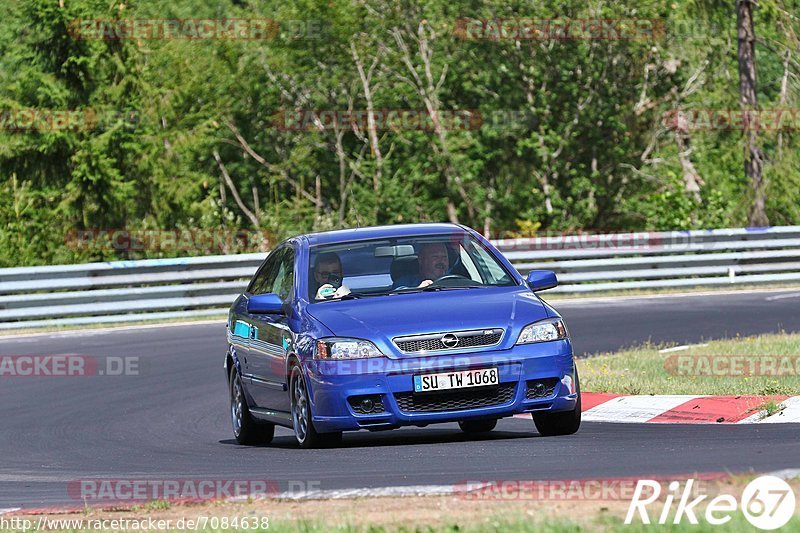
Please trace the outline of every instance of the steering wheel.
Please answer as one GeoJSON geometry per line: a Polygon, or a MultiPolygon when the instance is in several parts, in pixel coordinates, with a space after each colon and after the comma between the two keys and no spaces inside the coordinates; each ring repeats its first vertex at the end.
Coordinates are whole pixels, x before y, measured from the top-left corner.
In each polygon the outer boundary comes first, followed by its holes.
{"type": "Polygon", "coordinates": [[[430,286],[452,287],[463,286],[465,285],[470,286],[477,286],[482,284],[475,281],[470,278],[456,274],[448,274],[433,281],[430,286]]]}

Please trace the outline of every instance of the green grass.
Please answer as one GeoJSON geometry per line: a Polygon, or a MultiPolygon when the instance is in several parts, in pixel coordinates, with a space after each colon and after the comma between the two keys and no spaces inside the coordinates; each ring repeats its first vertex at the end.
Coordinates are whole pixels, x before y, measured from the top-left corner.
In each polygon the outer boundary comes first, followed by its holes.
{"type": "Polygon", "coordinates": [[[765,417],[771,416],[777,413],[781,410],[781,404],[775,401],[771,400],[766,402],[765,402],[760,406],[760,410],[763,411],[765,417]]]}
{"type": "MultiPolygon", "coordinates": [[[[740,509],[731,513],[731,520],[724,525],[716,526],[706,523],[703,512],[697,512],[698,525],[690,525],[684,516],[683,523],[676,525],[670,523],[672,516],[668,519],[668,524],[654,524],[646,525],[638,522],[638,515],[630,525],[625,524],[623,518],[606,513],[581,520],[563,519],[539,519],[533,513],[498,516],[490,516],[483,520],[467,524],[451,521],[425,526],[398,526],[366,525],[356,526],[340,522],[334,517],[329,521],[309,521],[301,519],[296,521],[271,522],[268,529],[248,529],[254,533],[327,533],[331,532],[354,533],[480,533],[484,532],[521,533],[579,533],[583,531],[596,531],[630,533],[650,533],[654,531],[705,533],[722,533],[748,531],[754,531],[753,526],[745,519],[740,509]]],[[[789,523],[778,531],[800,531],[800,517],[796,513],[789,523]]],[[[207,528],[196,530],[205,532],[230,531],[234,530],[216,530],[207,528]]],[[[658,513],[654,510],[650,516],[651,521],[658,521],[658,513]]],[[[85,530],[59,530],[64,532],[77,533],[85,530]]],[[[9,528],[0,531],[11,531],[9,528]]]]}
{"type": "Polygon", "coordinates": [[[150,511],[167,510],[171,509],[171,502],[164,500],[154,500],[147,503],[145,507],[150,511]]]}
{"type": "MultiPolygon", "coordinates": [[[[638,515],[631,525],[624,524],[623,518],[604,513],[577,521],[559,518],[551,519],[539,519],[531,512],[509,516],[488,516],[483,520],[467,524],[449,520],[424,526],[393,526],[389,527],[376,525],[356,526],[340,522],[334,517],[324,521],[309,521],[301,519],[294,521],[271,521],[268,529],[249,529],[254,533],[281,533],[285,532],[322,533],[334,532],[353,533],[387,533],[391,532],[406,533],[480,533],[484,532],[511,533],[577,533],[585,531],[595,531],[629,533],[649,533],[653,531],[681,532],[689,530],[695,533],[722,533],[748,531],[754,530],[739,510],[732,512],[730,522],[720,526],[711,525],[705,522],[704,513],[698,509],[697,516],[699,525],[690,525],[684,516],[682,524],[675,525],[670,523],[644,525],[638,521],[638,515]]],[[[796,514],[789,523],[778,531],[800,531],[800,517],[796,514]]],[[[658,521],[658,512],[652,511],[651,521],[658,521]]],[[[224,531],[207,528],[197,530],[209,532],[224,531]]],[[[59,530],[77,533],[81,530],[59,530]]],[[[9,528],[0,531],[11,531],[9,528]]],[[[668,523],[673,518],[671,514],[668,523]]]]}
{"type": "MultiPolygon", "coordinates": [[[[329,522],[277,522],[270,525],[269,532],[285,532],[324,533],[332,531],[351,533],[382,533],[386,532],[415,533],[430,533],[434,532],[459,533],[501,532],[506,533],[578,533],[584,531],[596,531],[630,533],[650,533],[654,531],[681,532],[689,530],[695,533],[720,533],[750,531],[755,528],[745,519],[740,510],[731,513],[732,518],[728,523],[718,526],[706,523],[702,513],[697,513],[699,525],[690,525],[684,516],[682,524],[654,524],[658,519],[658,512],[651,512],[651,525],[640,524],[637,516],[630,525],[626,525],[623,518],[609,515],[600,515],[584,521],[578,522],[566,519],[538,519],[534,516],[489,517],[484,521],[467,525],[458,523],[433,524],[427,527],[408,527],[390,528],[371,526],[354,527],[349,525],[329,522]]],[[[800,516],[795,515],[786,526],[777,531],[800,531],[800,516]]],[[[673,519],[671,514],[668,523],[673,519]]]]}
{"type": "MultiPolygon", "coordinates": [[[[800,395],[800,377],[797,370],[800,353],[800,334],[773,334],[760,336],[708,342],[707,346],[690,347],[686,350],[668,353],[658,352],[663,346],[648,345],[611,354],[604,354],[580,360],[578,364],[582,388],[586,392],[608,392],[624,394],[697,394],[720,395],[800,395]],[[751,356],[745,361],[764,361],[759,356],[787,356],[776,361],[793,361],[792,372],[788,374],[784,365],[782,375],[708,375],[710,367],[696,365],[677,367],[683,360],[700,355],[699,361],[715,360],[702,356],[751,356]]],[[[774,405],[772,410],[777,410],[780,406],[774,405]]]]}

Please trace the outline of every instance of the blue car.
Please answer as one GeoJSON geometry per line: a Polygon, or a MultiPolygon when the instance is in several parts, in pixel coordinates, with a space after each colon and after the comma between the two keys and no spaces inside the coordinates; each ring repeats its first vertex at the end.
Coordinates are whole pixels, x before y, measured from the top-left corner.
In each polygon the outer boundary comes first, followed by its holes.
{"type": "Polygon", "coordinates": [[[454,224],[416,224],[333,231],[297,236],[275,247],[231,308],[227,324],[228,349],[224,365],[229,388],[231,417],[235,439],[242,444],[270,443],[276,425],[292,428],[301,448],[331,446],[341,441],[342,432],[364,429],[373,431],[456,421],[465,433],[491,432],[500,418],[529,412],[540,435],[568,435],[578,431],[581,419],[580,386],[567,329],[559,314],[535,294],[558,284],[553,271],[532,271],[525,279],[479,232],[454,224]]]}

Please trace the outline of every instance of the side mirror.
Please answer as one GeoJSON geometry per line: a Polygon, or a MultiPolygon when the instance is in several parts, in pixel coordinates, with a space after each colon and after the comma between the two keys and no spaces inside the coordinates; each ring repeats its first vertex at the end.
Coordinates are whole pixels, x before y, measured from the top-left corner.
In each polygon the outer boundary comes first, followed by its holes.
{"type": "Polygon", "coordinates": [[[556,275],[553,271],[547,270],[531,270],[526,277],[526,281],[531,290],[535,292],[556,287],[558,283],[556,275]]]}
{"type": "Polygon", "coordinates": [[[273,293],[264,294],[251,296],[248,301],[247,308],[248,313],[255,314],[284,314],[284,303],[279,296],[273,293]]]}

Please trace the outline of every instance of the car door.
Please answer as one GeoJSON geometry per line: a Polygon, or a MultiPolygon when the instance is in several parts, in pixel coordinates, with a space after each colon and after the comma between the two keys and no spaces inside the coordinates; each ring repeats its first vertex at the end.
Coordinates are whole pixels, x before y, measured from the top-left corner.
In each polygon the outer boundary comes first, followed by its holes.
{"type": "Polygon", "coordinates": [[[251,327],[250,320],[247,314],[247,297],[237,299],[229,319],[228,341],[240,364],[243,380],[249,380],[248,376],[247,359],[249,347],[251,327]]]}
{"type": "MultiPolygon", "coordinates": [[[[249,353],[249,362],[252,382],[251,393],[258,407],[267,409],[284,411],[288,410],[288,400],[285,371],[285,356],[287,347],[291,341],[291,332],[286,314],[251,314],[251,335],[249,353]]],[[[274,293],[288,304],[284,307],[289,311],[293,290],[295,275],[295,252],[291,245],[286,245],[280,252],[277,258],[270,284],[257,288],[259,294],[274,293]]]]}
{"type": "MultiPolygon", "coordinates": [[[[252,355],[251,344],[252,339],[256,334],[255,316],[246,311],[249,299],[252,295],[270,291],[273,286],[279,263],[280,255],[282,255],[282,247],[272,252],[262,264],[248,286],[243,296],[235,307],[231,322],[231,343],[237,352],[242,370],[242,378],[249,386],[252,382],[253,370],[251,366],[252,355]]],[[[249,391],[253,387],[247,387],[249,391]]]]}

